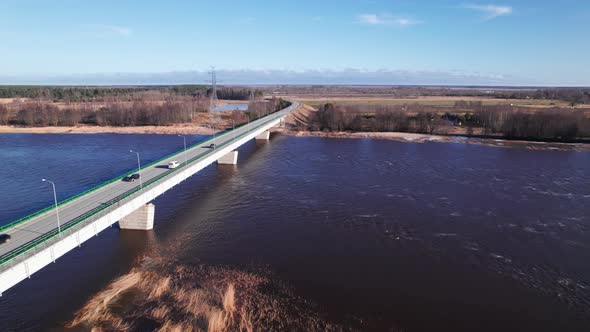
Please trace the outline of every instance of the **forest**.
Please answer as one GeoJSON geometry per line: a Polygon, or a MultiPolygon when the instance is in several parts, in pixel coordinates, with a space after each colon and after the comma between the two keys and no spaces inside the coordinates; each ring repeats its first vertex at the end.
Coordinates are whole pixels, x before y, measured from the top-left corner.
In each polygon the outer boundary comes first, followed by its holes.
{"type": "Polygon", "coordinates": [[[463,128],[467,136],[474,136],[475,129],[479,129],[480,136],[500,136],[504,138],[519,139],[560,141],[567,142],[590,139],[590,111],[577,109],[552,107],[535,109],[505,105],[484,105],[479,102],[457,102],[454,107],[439,109],[428,106],[415,104],[403,105],[339,105],[331,103],[327,103],[321,106],[312,118],[308,130],[331,131],[345,131],[406,132],[432,134],[448,134],[450,128],[463,128]]]}
{"type": "MultiPolygon", "coordinates": [[[[129,100],[135,95],[147,92],[155,92],[180,96],[209,96],[212,92],[210,87],[202,85],[175,85],[171,86],[86,86],[0,86],[0,98],[17,98],[40,99],[48,101],[58,102],[62,101],[67,102],[102,101],[107,99],[117,98],[121,99],[126,98],[129,100]]],[[[260,98],[264,95],[261,90],[242,87],[221,87],[217,89],[217,95],[219,99],[230,100],[248,100],[252,98],[260,98]]]]}
{"type": "MultiPolygon", "coordinates": [[[[53,103],[37,100],[31,100],[21,103],[6,105],[0,104],[0,125],[11,125],[29,127],[58,126],[92,125],[103,126],[145,126],[149,125],[162,126],[193,122],[196,113],[208,112],[211,100],[204,95],[192,96],[188,95],[166,94],[150,91],[134,97],[130,102],[127,97],[119,98],[109,98],[106,102],[53,103]]],[[[273,98],[269,100],[257,99],[250,101],[250,117],[259,116],[284,108],[286,101],[281,99],[273,98]]]]}

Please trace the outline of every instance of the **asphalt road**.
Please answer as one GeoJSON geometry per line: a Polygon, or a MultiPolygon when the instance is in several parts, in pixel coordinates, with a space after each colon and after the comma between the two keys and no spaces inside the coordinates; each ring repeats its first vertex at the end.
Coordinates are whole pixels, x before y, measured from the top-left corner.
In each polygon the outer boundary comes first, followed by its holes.
{"type": "MultiPolygon", "coordinates": [[[[59,214],[62,227],[76,218],[99,207],[106,202],[113,200],[140,186],[140,182],[137,180],[133,182],[117,181],[87,194],[59,207],[59,214]]],[[[25,222],[3,232],[11,236],[10,241],[0,245],[0,259],[4,258],[13,251],[47,233],[57,229],[57,220],[55,208],[53,210],[30,219],[25,222]]],[[[284,116],[300,106],[294,101],[292,106],[252,122],[248,126],[244,126],[216,137],[215,143],[220,146],[236,137],[265,123],[271,119],[275,119],[284,116]]],[[[144,183],[171,170],[167,169],[168,162],[175,160],[184,164],[184,154],[181,153],[173,157],[163,160],[159,163],[141,170],[141,178],[144,183]]],[[[206,152],[213,152],[208,146],[211,142],[207,142],[187,149],[186,155],[188,160],[206,152]]],[[[195,163],[207,157],[207,154],[189,164],[195,163]]],[[[161,181],[169,177],[164,177],[161,181]]]]}

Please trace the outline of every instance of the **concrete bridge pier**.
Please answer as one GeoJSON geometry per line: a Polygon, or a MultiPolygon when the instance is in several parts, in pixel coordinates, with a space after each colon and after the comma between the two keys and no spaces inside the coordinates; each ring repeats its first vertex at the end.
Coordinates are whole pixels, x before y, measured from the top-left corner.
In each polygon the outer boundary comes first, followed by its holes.
{"type": "Polygon", "coordinates": [[[148,203],[130,214],[119,221],[119,228],[127,230],[149,230],[153,229],[155,210],[155,205],[151,203],[148,203]]]}
{"type": "Polygon", "coordinates": [[[237,163],[238,155],[238,151],[236,150],[234,150],[223,156],[219,159],[218,160],[218,164],[232,165],[236,165],[237,163]]]}
{"type": "Polygon", "coordinates": [[[269,140],[270,138],[270,132],[271,131],[268,130],[264,131],[255,137],[256,140],[269,140]]]}

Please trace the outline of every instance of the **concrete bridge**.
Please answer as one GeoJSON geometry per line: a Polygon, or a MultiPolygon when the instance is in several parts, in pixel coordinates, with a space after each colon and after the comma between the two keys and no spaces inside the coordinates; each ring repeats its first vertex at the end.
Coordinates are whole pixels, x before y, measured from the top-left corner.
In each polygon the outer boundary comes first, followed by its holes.
{"type": "MultiPolygon", "coordinates": [[[[221,164],[236,164],[238,156],[237,148],[252,139],[269,140],[269,129],[281,123],[288,114],[299,107],[299,103],[294,102],[291,106],[197,144],[141,168],[140,173],[141,181],[127,182],[122,181],[124,175],[62,202],[58,204],[58,208],[50,207],[4,226],[0,227],[0,233],[10,235],[11,240],[0,245],[0,294],[33,274],[114,224],[118,222],[121,229],[148,230],[153,228],[155,206],[151,202],[157,197],[214,162],[221,164]],[[179,161],[180,165],[173,170],[166,167],[170,161],[179,161]]],[[[135,170],[127,175],[139,172],[135,170]]]]}

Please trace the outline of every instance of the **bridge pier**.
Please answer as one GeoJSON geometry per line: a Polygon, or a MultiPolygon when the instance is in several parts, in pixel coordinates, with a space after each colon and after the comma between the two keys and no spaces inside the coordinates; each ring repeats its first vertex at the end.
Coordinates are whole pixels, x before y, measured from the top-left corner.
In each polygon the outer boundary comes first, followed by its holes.
{"type": "Polygon", "coordinates": [[[235,132],[217,136],[215,141],[222,148],[198,145],[183,151],[187,154],[194,156],[188,166],[177,172],[170,172],[159,169],[168,162],[178,159],[177,155],[172,155],[161,161],[160,165],[149,165],[142,177],[150,180],[141,192],[133,192],[131,188],[124,189],[119,181],[104,185],[101,190],[90,191],[63,206],[63,221],[69,225],[57,236],[53,227],[57,212],[36,214],[2,227],[2,232],[22,241],[13,241],[0,245],[0,296],[7,290],[41,270],[92,238],[118,221],[121,229],[140,230],[144,232],[122,232],[130,235],[153,234],[145,231],[153,229],[155,209],[154,204],[146,204],[216,161],[222,164],[237,164],[238,151],[231,151],[255,138],[269,142],[269,129],[281,123],[283,118],[301,105],[295,101],[293,105],[259,120],[253,121],[247,126],[236,128],[235,132]],[[102,208],[105,202],[111,202],[114,198],[117,202],[116,206],[102,208]],[[101,207],[101,213],[95,213],[96,207],[101,207]],[[130,197],[120,202],[117,197],[130,197]],[[40,233],[29,231],[40,229],[40,233]],[[147,172],[148,168],[154,171],[147,172]]]}
{"type": "Polygon", "coordinates": [[[232,165],[236,165],[237,163],[238,155],[238,151],[236,150],[234,150],[225,155],[218,159],[218,164],[232,165]]]}
{"type": "Polygon", "coordinates": [[[256,140],[269,140],[270,138],[270,132],[271,131],[268,130],[264,131],[255,137],[256,140]]]}
{"type": "Polygon", "coordinates": [[[155,205],[151,203],[148,203],[130,214],[119,221],[119,228],[127,230],[149,230],[153,229],[155,209],[155,205]]]}

